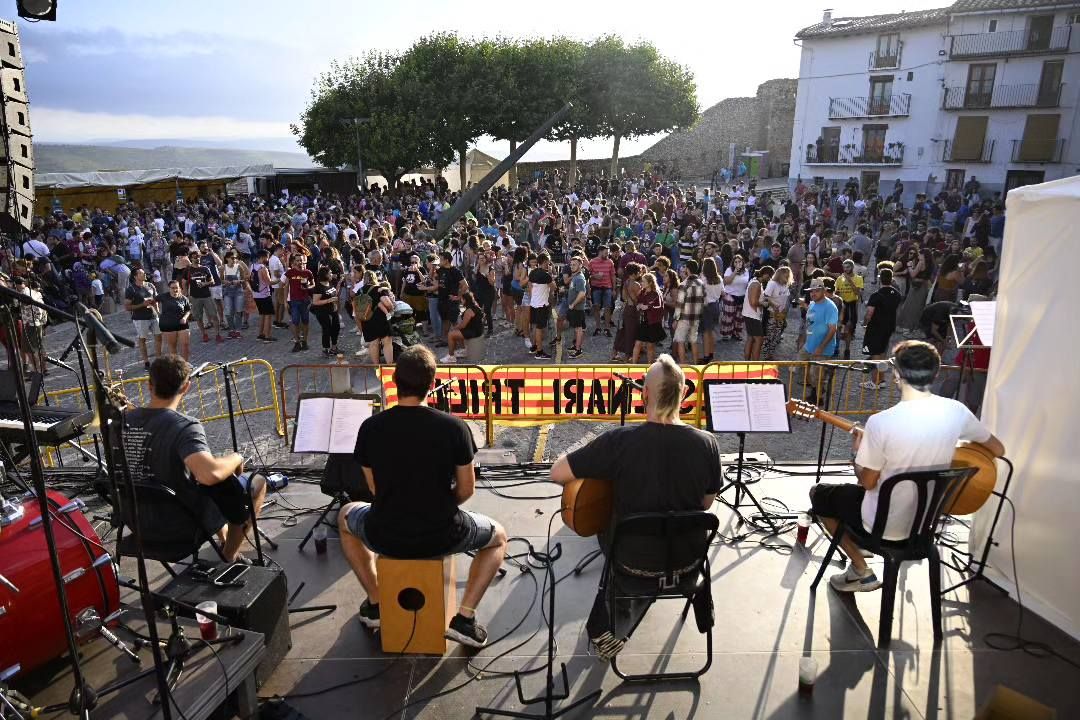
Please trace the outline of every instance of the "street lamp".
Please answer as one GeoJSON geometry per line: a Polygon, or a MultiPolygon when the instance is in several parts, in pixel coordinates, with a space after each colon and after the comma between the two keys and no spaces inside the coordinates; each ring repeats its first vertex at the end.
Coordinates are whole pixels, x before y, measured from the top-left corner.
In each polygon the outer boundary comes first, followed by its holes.
{"type": "Polygon", "coordinates": [[[363,168],[361,151],[360,136],[360,126],[371,121],[369,116],[364,118],[351,118],[341,120],[342,124],[347,127],[351,125],[355,128],[357,148],[357,183],[362,193],[366,188],[366,175],[363,168]]]}

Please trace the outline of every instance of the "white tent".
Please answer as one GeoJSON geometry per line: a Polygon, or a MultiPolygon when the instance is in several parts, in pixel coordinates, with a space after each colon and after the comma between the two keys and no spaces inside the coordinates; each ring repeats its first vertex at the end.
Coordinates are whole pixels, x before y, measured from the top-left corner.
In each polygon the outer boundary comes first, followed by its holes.
{"type": "Polygon", "coordinates": [[[145,170],[105,171],[82,173],[35,173],[34,183],[37,190],[94,187],[126,187],[153,183],[170,180],[194,180],[199,181],[222,180],[230,180],[242,177],[265,177],[274,175],[274,169],[270,164],[245,166],[173,168],[145,170]]]}
{"type": "MultiPolygon", "coordinates": [[[[1009,493],[1016,510],[1015,547],[1018,578],[1024,604],[1076,638],[1080,638],[1080,563],[1077,559],[1077,532],[1080,528],[1080,432],[1076,426],[1080,413],[1074,405],[1080,386],[1076,373],[1079,344],[1069,267],[1055,263],[1075,256],[1080,205],[1080,176],[1011,190],[1007,198],[1007,214],[993,345],[982,419],[1002,442],[1016,470],[1009,493]]],[[[1001,544],[991,550],[989,575],[1005,587],[1013,587],[1010,535],[1011,511],[1006,507],[994,537],[1001,544]]],[[[996,502],[990,501],[978,513],[972,550],[981,551],[996,502]]]]}

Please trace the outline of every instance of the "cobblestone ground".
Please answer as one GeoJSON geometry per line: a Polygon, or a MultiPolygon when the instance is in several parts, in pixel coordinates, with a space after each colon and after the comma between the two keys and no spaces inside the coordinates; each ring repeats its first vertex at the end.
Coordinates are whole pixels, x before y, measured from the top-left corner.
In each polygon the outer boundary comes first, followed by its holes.
{"type": "MultiPolygon", "coordinates": [[[[192,334],[191,361],[194,366],[204,362],[245,358],[265,360],[280,374],[285,367],[298,364],[325,365],[331,362],[320,353],[320,330],[313,326],[309,338],[310,351],[293,353],[289,330],[274,330],[279,340],[269,345],[255,340],[256,330],[245,331],[242,339],[203,343],[199,333],[192,334]]],[[[496,428],[495,446],[513,451],[519,461],[552,460],[569,447],[580,444],[612,425],[605,423],[577,421],[538,428],[496,428]]],[[[289,464],[322,462],[318,457],[293,455],[275,429],[271,412],[257,413],[237,421],[238,438],[242,453],[253,455],[255,445],[268,462],[289,464]]],[[[747,451],[765,451],[775,460],[816,461],[820,426],[794,421],[792,435],[748,436],[747,451]]],[[[488,339],[485,364],[539,364],[498,311],[494,336],[488,339]]],[[[561,346],[551,351],[554,357],[543,364],[602,364],[611,361],[612,338],[593,336],[593,318],[589,317],[583,357],[573,362],[564,357],[561,346]]],[[[247,367],[238,373],[237,384],[240,405],[249,409],[254,402],[269,405],[269,382],[263,366],[247,367]]],[[[228,414],[218,372],[200,380],[201,392],[192,393],[189,407],[199,406],[201,416],[228,414]]],[[[126,379],[146,375],[136,350],[126,349],[110,359],[113,371],[122,371],[126,379]]],[[[71,323],[50,329],[46,344],[52,358],[62,354],[75,335],[71,323]]],[[[207,423],[208,436],[215,451],[224,451],[232,444],[227,418],[207,423]]],[[[778,358],[795,358],[799,311],[793,309],[778,358]]],[[[361,339],[345,329],[339,346],[351,362],[368,363],[367,356],[356,357],[361,339]]],[[[76,376],[52,366],[45,386],[50,390],[75,387],[76,376]]],[[[134,330],[127,313],[120,312],[106,317],[106,325],[117,334],[132,337],[134,330]]],[[[717,342],[715,360],[742,361],[742,342],[717,342]]],[[[838,434],[832,445],[831,459],[848,460],[850,449],[848,437],[838,434]]],[[[354,390],[375,383],[372,374],[354,373],[354,390]]],[[[852,346],[854,359],[861,359],[861,328],[852,346]]],[[[473,423],[479,445],[484,443],[482,423],[473,423]]],[[[736,451],[736,439],[722,438],[726,451],[736,451]]],[[[132,399],[138,401],[136,386],[128,386],[132,399]]],[[[849,382],[859,382],[865,377],[853,374],[849,382]]],[[[67,360],[74,365],[76,356],[71,354],[67,360]]],[[[440,356],[446,351],[440,347],[435,349],[440,356]]],[[[567,343],[573,340],[567,332],[567,343]]],[[[666,341],[663,350],[670,350],[666,341]]]]}

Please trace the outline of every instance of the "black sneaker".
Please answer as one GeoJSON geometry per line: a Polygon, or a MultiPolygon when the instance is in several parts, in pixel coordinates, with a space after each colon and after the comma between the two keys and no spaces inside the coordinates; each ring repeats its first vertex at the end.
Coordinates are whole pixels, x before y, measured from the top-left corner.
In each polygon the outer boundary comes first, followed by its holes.
{"type": "Polygon", "coordinates": [[[583,354],[583,350],[575,348],[568,352],[568,357],[575,359],[581,357],[583,354]]]}
{"type": "Polygon", "coordinates": [[[597,327],[594,331],[593,333],[593,337],[597,337],[601,334],[602,330],[601,328],[597,327]]]}
{"type": "Polygon", "coordinates": [[[551,355],[542,350],[540,350],[535,353],[534,357],[537,359],[546,360],[553,358],[551,355]]]}
{"type": "MultiPolygon", "coordinates": [[[[452,618],[444,637],[474,648],[482,648],[487,644],[488,634],[485,628],[476,622],[475,618],[467,618],[459,613],[452,618]]],[[[376,607],[376,616],[378,611],[376,607]]]]}
{"type": "Polygon", "coordinates": [[[306,351],[309,349],[307,341],[306,340],[301,342],[301,350],[306,351]]]}
{"type": "Polygon", "coordinates": [[[289,325],[287,323],[274,321],[271,326],[281,329],[288,329],[289,325]]]}
{"type": "Polygon", "coordinates": [[[604,331],[604,335],[607,337],[612,337],[612,333],[610,328],[605,328],[604,331]]]}
{"type": "Polygon", "coordinates": [[[365,599],[358,611],[357,618],[361,624],[370,629],[379,629],[381,624],[380,617],[380,610],[378,604],[372,604],[369,600],[365,599]]]}
{"type": "Polygon", "coordinates": [[[294,342],[294,344],[291,350],[291,352],[298,352],[302,350],[302,344],[299,342],[294,342]]]}

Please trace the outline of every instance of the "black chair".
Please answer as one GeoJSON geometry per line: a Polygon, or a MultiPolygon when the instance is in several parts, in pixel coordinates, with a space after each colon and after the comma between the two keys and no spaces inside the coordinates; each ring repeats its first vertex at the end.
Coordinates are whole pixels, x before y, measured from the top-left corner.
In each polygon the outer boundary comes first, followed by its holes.
{"type": "MultiPolygon", "coordinates": [[[[173,563],[180,563],[190,556],[192,564],[198,563],[200,548],[208,543],[221,561],[225,560],[222,550],[212,535],[204,529],[202,520],[196,512],[183,502],[173,489],[157,483],[135,482],[134,487],[140,510],[140,518],[151,516],[161,517],[180,514],[188,518],[190,531],[168,538],[158,536],[143,521],[143,549],[146,558],[161,563],[170,575],[176,578],[176,572],[169,566],[173,563]]],[[[138,554],[134,534],[124,535],[124,529],[132,527],[131,515],[125,509],[131,501],[128,493],[121,489],[120,511],[114,511],[114,522],[118,528],[116,550],[117,558],[127,556],[132,557],[138,554]]]]}
{"type": "Polygon", "coordinates": [[[872,530],[868,533],[863,528],[840,523],[811,587],[811,592],[815,591],[832,557],[845,534],[850,534],[858,545],[882,557],[885,563],[879,625],[878,647],[885,648],[890,642],[897,581],[901,563],[926,559],[929,567],[930,593],[934,638],[939,641],[942,637],[941,618],[941,564],[936,544],[937,532],[946,508],[976,472],[976,468],[943,468],[943,469],[901,473],[880,483],[877,510],[872,530]],[[909,536],[905,539],[896,541],[883,539],[893,492],[902,483],[913,483],[916,494],[916,508],[909,536]]]}
{"type": "Polygon", "coordinates": [[[301,552],[312,537],[317,527],[324,525],[338,531],[336,517],[332,520],[327,519],[331,514],[335,513],[348,503],[356,501],[370,502],[374,500],[366,481],[361,465],[352,454],[330,454],[327,459],[320,485],[320,490],[332,499],[322,510],[320,515],[299,544],[298,548],[301,552]]]}
{"type": "Polygon", "coordinates": [[[643,600],[647,602],[627,634],[628,639],[640,624],[647,610],[656,600],[667,599],[686,600],[680,620],[684,621],[695,598],[701,605],[696,613],[699,630],[706,635],[706,658],[704,666],[695,671],[661,673],[627,674],[619,670],[616,657],[612,659],[612,668],[619,677],[627,681],[681,680],[698,678],[711,668],[713,645],[712,631],[713,623],[710,565],[708,551],[718,531],[719,521],[715,515],[703,511],[648,513],[629,515],[615,525],[600,584],[600,591],[605,595],[609,617],[617,618],[621,605],[643,600]]]}

